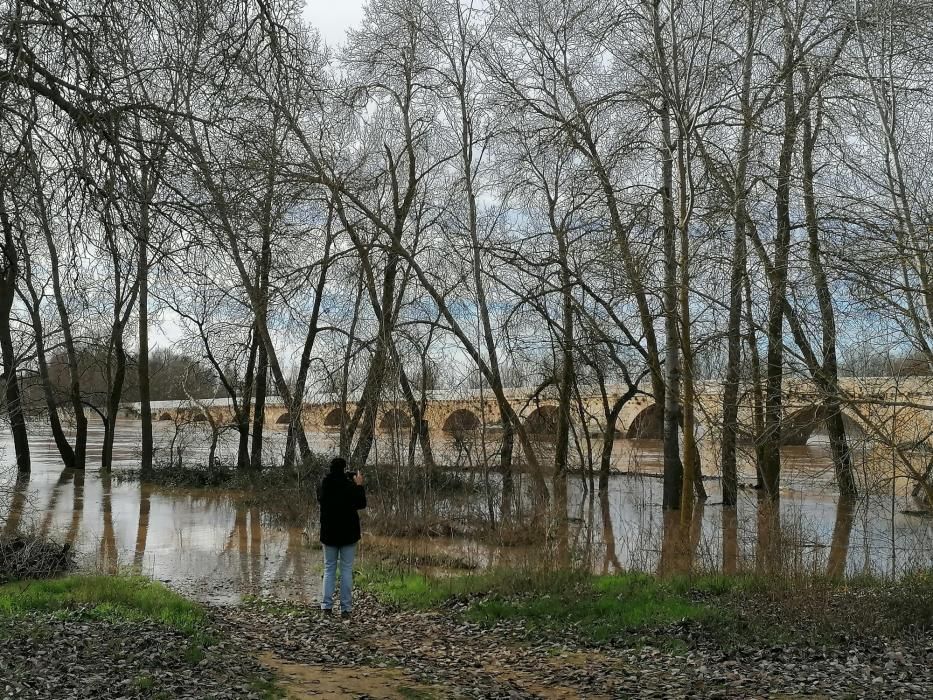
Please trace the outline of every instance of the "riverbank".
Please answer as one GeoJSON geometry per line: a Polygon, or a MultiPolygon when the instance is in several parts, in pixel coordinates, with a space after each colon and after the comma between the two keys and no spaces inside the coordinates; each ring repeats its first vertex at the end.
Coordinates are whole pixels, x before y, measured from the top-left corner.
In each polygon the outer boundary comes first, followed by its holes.
{"type": "Polygon", "coordinates": [[[917,574],[894,583],[871,580],[840,582],[816,579],[790,581],[749,575],[657,578],[639,573],[613,576],[512,570],[435,577],[368,566],[356,577],[359,589],[350,621],[322,615],[315,607],[256,597],[237,605],[201,607],[158,585],[138,578],[85,576],[0,586],[0,686],[4,697],[254,698],[369,697],[399,698],[806,697],[933,697],[933,576],[917,574]]]}

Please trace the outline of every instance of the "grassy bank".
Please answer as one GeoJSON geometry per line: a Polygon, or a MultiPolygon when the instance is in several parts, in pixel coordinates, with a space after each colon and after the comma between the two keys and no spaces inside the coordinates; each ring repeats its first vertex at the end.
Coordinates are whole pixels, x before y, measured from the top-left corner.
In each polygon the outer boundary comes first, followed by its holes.
{"type": "Polygon", "coordinates": [[[557,637],[568,635],[592,644],[621,641],[665,642],[685,632],[728,646],[750,643],[831,643],[853,636],[902,636],[926,633],[933,628],[933,574],[917,574],[894,582],[871,579],[840,581],[816,578],[791,580],[752,574],[733,576],[714,575],[661,577],[638,573],[625,573],[609,576],[547,571],[493,571],[447,576],[432,576],[373,568],[362,571],[360,584],[384,603],[408,609],[452,609],[468,620],[489,626],[504,622],[518,623],[529,632],[557,637]]]}
{"type": "Polygon", "coordinates": [[[146,620],[159,623],[181,631],[192,637],[205,636],[205,616],[201,607],[169,590],[162,585],[141,577],[75,575],[56,579],[21,581],[0,586],[0,616],[10,618],[36,612],[60,615],[69,615],[88,620],[116,620],[137,621],[146,620]]]}
{"type": "Polygon", "coordinates": [[[62,677],[62,668],[47,668],[37,676],[31,659],[45,658],[59,665],[67,663],[68,647],[81,648],[82,663],[100,669],[94,680],[130,693],[135,697],[171,698],[182,692],[194,692],[205,667],[210,667],[210,682],[214,688],[244,688],[249,696],[268,700],[284,697],[273,681],[254,661],[245,658],[232,665],[228,658],[230,642],[215,634],[202,607],[148,579],[132,576],[75,575],[61,578],[18,581],[0,586],[0,646],[11,659],[10,681],[24,693],[52,684],[80,682],[80,680],[62,677]]]}

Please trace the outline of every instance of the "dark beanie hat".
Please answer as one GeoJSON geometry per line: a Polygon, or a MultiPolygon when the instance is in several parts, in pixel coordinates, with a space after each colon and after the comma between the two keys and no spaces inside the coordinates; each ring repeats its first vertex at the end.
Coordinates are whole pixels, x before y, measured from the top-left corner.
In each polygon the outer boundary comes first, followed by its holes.
{"type": "Polygon", "coordinates": [[[336,457],[331,460],[330,465],[330,472],[334,474],[341,474],[345,472],[347,464],[345,459],[340,457],[336,457]]]}

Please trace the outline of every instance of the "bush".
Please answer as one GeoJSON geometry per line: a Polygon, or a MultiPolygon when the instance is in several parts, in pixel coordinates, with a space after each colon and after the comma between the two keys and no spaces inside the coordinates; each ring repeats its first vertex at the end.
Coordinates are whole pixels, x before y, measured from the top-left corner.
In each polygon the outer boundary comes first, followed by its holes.
{"type": "Polygon", "coordinates": [[[20,534],[8,536],[0,536],[0,584],[26,579],[45,579],[57,576],[73,568],[74,564],[73,552],[69,544],[59,544],[42,538],[20,534]]]}

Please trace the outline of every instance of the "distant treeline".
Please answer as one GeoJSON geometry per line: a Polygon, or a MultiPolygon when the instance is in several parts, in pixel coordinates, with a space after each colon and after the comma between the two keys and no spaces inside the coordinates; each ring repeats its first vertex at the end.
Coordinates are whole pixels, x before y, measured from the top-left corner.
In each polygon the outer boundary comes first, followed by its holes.
{"type": "MultiPolygon", "coordinates": [[[[149,372],[152,401],[181,401],[190,397],[201,398],[211,397],[224,393],[218,384],[214,370],[204,360],[167,348],[159,348],[150,353],[149,372]]],[[[78,361],[83,397],[89,404],[104,403],[112,388],[112,381],[108,379],[107,349],[89,347],[78,351],[78,361]]],[[[69,380],[68,360],[63,350],[50,355],[48,363],[50,385],[57,401],[64,405],[68,402],[69,380]]],[[[29,414],[36,415],[47,411],[39,376],[35,373],[23,373],[24,406],[29,414]]],[[[139,402],[139,386],[136,355],[132,354],[127,357],[128,370],[122,392],[122,401],[128,403],[139,402]]]]}

